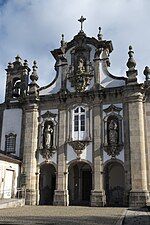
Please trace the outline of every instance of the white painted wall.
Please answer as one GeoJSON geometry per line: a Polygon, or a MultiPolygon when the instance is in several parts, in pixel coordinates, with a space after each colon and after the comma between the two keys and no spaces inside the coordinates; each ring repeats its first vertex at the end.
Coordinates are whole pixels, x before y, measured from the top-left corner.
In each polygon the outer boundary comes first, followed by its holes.
{"type": "Polygon", "coordinates": [[[118,80],[117,77],[122,77],[120,76],[111,74],[109,71],[110,67],[108,68],[107,64],[102,60],[104,60],[108,58],[109,58],[109,54],[107,50],[105,50],[101,53],[100,58],[101,60],[99,69],[100,71],[100,84],[104,87],[108,88],[113,87],[124,86],[125,84],[125,80],[121,79],[122,80],[118,80]]]}
{"type": "Polygon", "coordinates": [[[20,148],[21,134],[22,116],[22,109],[6,109],[4,110],[3,119],[2,131],[1,142],[1,150],[5,151],[5,135],[8,135],[9,133],[13,133],[17,135],[16,138],[16,151],[15,155],[18,156],[19,156],[20,148]]]}
{"type": "MultiPolygon", "coordinates": [[[[8,180],[6,182],[6,172],[8,171],[12,171],[13,175],[13,183],[12,189],[13,189],[15,196],[17,192],[17,182],[19,174],[19,165],[15,163],[11,163],[6,161],[0,160],[0,198],[4,196],[4,192],[8,190],[4,190],[6,186],[5,184],[9,181],[8,180]]],[[[10,183],[10,187],[12,184],[12,183],[10,183]]],[[[10,181],[11,182],[11,179],[10,181]]],[[[6,198],[6,195],[5,196],[6,198]]]]}
{"type": "MultiPolygon", "coordinates": [[[[54,83],[54,84],[47,88],[40,91],[39,94],[40,95],[47,95],[56,93],[60,90],[61,86],[61,69],[59,66],[59,74],[57,79],[54,83]]],[[[56,71],[53,72],[56,73],[56,71]]]]}

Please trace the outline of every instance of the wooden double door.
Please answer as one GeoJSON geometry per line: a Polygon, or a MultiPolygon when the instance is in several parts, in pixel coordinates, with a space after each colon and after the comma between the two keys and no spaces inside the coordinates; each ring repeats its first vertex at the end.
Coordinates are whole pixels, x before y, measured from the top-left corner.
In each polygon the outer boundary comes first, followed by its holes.
{"type": "Polygon", "coordinates": [[[123,165],[119,162],[115,160],[113,160],[108,163],[108,165],[107,163],[104,169],[104,175],[106,199],[107,206],[113,206],[117,207],[124,206],[124,199],[125,181],[125,176],[124,169],[123,165]]]}
{"type": "Polygon", "coordinates": [[[90,166],[89,165],[89,164],[82,162],[78,162],[78,163],[71,165],[70,164],[69,171],[69,188],[68,186],[69,191],[69,195],[70,205],[89,205],[90,203],[90,198],[92,186],[92,171],[90,166]]]}
{"type": "Polygon", "coordinates": [[[46,163],[42,165],[40,169],[40,180],[39,184],[40,194],[40,199],[39,204],[42,205],[53,205],[54,193],[56,186],[56,172],[55,167],[51,164],[46,164],[46,163]]]}

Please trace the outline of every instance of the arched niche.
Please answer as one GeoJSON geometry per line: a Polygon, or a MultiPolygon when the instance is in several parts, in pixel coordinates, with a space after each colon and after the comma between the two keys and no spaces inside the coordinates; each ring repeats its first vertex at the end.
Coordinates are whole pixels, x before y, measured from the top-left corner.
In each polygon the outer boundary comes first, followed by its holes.
{"type": "Polygon", "coordinates": [[[103,120],[104,127],[103,132],[103,138],[104,142],[103,145],[105,152],[113,158],[120,154],[120,153],[123,148],[122,127],[123,123],[123,119],[121,115],[120,116],[120,111],[123,109],[118,107],[111,105],[106,109],[103,111],[107,114],[106,115],[103,120]]]}

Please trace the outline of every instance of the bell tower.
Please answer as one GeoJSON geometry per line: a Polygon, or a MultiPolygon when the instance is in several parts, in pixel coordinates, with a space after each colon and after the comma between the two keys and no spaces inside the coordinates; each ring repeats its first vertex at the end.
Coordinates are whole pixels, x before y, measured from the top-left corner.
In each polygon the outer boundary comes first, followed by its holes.
{"type": "Polygon", "coordinates": [[[30,69],[28,66],[27,60],[22,60],[18,54],[15,58],[15,61],[12,63],[8,63],[8,66],[6,70],[7,71],[6,88],[5,98],[5,102],[9,102],[16,99],[17,100],[24,98],[27,94],[28,86],[29,75],[30,69]]]}

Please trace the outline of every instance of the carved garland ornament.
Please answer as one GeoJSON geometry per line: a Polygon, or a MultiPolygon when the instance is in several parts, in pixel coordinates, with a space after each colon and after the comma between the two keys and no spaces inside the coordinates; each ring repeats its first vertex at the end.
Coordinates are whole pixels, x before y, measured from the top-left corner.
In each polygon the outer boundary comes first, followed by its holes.
{"type": "Polygon", "coordinates": [[[76,141],[72,141],[68,142],[70,145],[74,150],[77,156],[78,157],[76,158],[80,160],[81,156],[81,155],[83,152],[83,151],[87,145],[88,145],[90,141],[86,140],[74,140],[76,141]]]}

